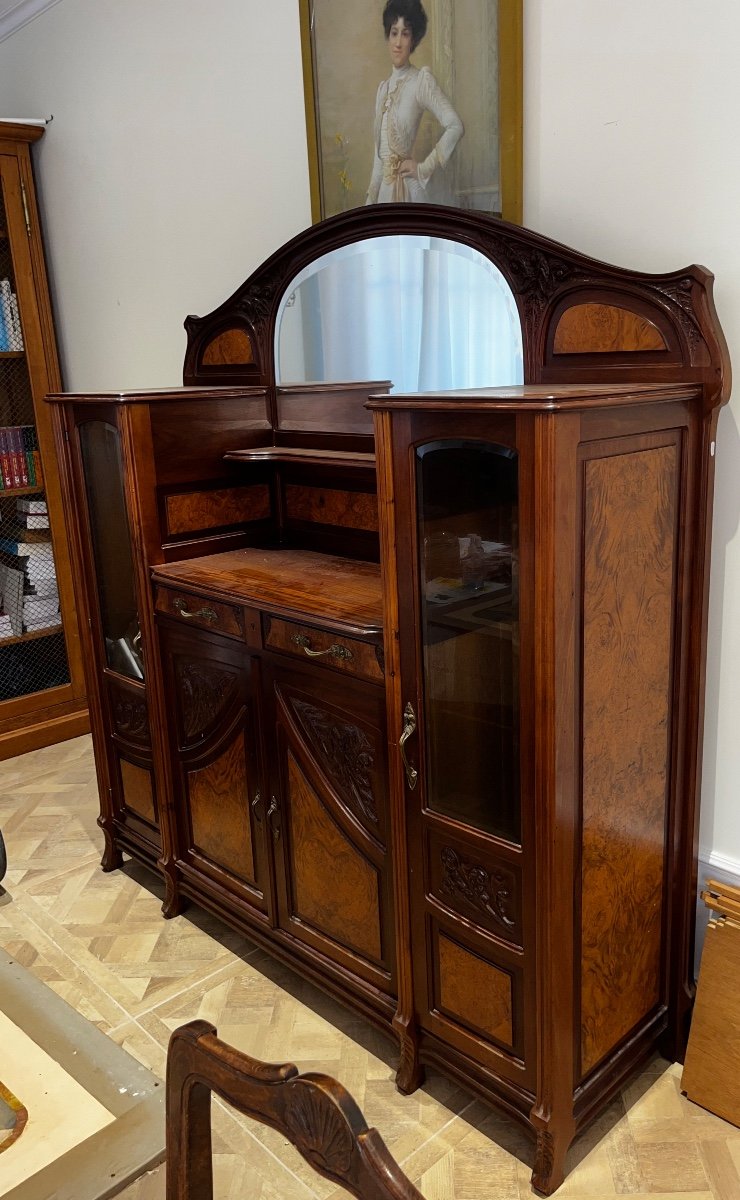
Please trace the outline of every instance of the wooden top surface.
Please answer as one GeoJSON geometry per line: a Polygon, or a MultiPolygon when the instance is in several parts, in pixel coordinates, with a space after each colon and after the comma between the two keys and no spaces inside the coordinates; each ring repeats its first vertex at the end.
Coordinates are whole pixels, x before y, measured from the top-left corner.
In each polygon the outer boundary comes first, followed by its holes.
{"type": "Polygon", "coordinates": [[[269,445],[269,446],[228,452],[224,457],[230,460],[258,462],[274,462],[324,464],[354,467],[374,467],[376,462],[375,453],[269,445]]]}
{"type": "Polygon", "coordinates": [[[358,634],[375,635],[382,631],[382,597],[379,565],[310,551],[256,548],[246,548],[158,566],[151,571],[154,581],[171,586],[194,589],[220,600],[251,605],[299,620],[305,618],[358,634]]]}
{"type": "Polygon", "coordinates": [[[267,390],[263,387],[246,385],[238,387],[181,387],[145,389],[126,391],[117,391],[50,393],[44,398],[51,402],[97,403],[106,402],[114,402],[123,404],[141,402],[149,403],[172,402],[197,399],[214,400],[265,395],[267,390]]]}
{"type": "Polygon", "coordinates": [[[633,383],[629,384],[569,384],[557,385],[537,384],[449,391],[371,396],[365,406],[372,409],[416,409],[427,410],[464,409],[468,411],[557,411],[573,409],[615,407],[624,405],[689,400],[699,395],[701,390],[698,384],[633,383]]]}

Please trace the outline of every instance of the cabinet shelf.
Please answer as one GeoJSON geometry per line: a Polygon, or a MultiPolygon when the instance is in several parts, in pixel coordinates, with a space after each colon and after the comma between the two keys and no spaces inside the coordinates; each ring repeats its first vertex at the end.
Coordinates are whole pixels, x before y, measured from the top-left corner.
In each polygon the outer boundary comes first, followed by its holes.
{"type": "Polygon", "coordinates": [[[296,447],[269,446],[229,452],[224,457],[228,460],[255,463],[262,462],[316,464],[351,467],[375,467],[376,455],[371,452],[343,451],[328,449],[312,449],[296,447]]]}
{"type": "Polygon", "coordinates": [[[42,494],[45,490],[43,485],[36,485],[18,488],[0,488],[0,500],[7,498],[42,494]]]}
{"type": "Polygon", "coordinates": [[[59,634],[62,632],[62,624],[61,623],[42,629],[32,630],[20,635],[0,639],[0,650],[4,647],[13,645],[59,634]]]}
{"type": "Polygon", "coordinates": [[[21,360],[25,359],[25,350],[18,351],[0,351],[0,360],[21,360]]]}

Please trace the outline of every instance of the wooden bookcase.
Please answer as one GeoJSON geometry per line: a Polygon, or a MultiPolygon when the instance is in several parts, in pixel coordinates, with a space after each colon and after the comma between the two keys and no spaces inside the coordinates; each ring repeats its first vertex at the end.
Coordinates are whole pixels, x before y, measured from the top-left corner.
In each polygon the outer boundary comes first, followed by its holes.
{"type": "Polygon", "coordinates": [[[0,375],[0,483],[0,593],[2,597],[0,624],[0,760],[86,732],[89,728],[84,677],[72,583],[69,548],[49,411],[43,401],[46,393],[60,387],[60,376],[29,147],[43,135],[43,129],[0,122],[0,375]],[[23,499],[47,504],[49,528],[26,530],[20,510],[23,499]],[[11,551],[13,546],[29,540],[42,548],[25,555],[11,551]],[[54,612],[58,593],[59,613],[54,612]]]}

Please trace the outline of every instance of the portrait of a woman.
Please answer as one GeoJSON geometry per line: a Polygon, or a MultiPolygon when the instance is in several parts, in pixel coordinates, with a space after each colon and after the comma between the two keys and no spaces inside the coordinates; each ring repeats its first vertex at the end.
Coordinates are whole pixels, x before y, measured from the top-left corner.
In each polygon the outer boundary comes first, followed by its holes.
{"type": "Polygon", "coordinates": [[[427,16],[420,0],[388,0],[383,13],[383,28],[392,66],[391,75],[379,85],[376,98],[374,132],[374,160],[366,200],[368,204],[389,202],[454,203],[445,175],[445,168],[464,132],[462,121],[428,67],[417,69],[409,60],[427,31],[427,16]],[[414,157],[414,148],[424,112],[429,112],[440,128],[440,134],[430,153],[420,161],[414,157]]]}

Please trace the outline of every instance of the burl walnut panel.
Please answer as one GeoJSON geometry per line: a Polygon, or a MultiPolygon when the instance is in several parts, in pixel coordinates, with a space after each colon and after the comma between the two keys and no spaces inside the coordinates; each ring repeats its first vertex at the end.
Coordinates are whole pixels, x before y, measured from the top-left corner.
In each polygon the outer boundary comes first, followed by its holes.
{"type": "Polygon", "coordinates": [[[382,956],[379,882],[378,872],[347,838],[332,819],[293,756],[289,751],[287,785],[289,790],[291,875],[295,914],[338,942],[358,951],[366,958],[378,962],[382,956]]]}
{"type": "Polygon", "coordinates": [[[188,772],[188,794],[193,848],[238,877],[255,885],[255,868],[249,814],[249,784],[244,734],[240,733],[220,756],[204,768],[188,772]]]}
{"type": "Polygon", "coordinates": [[[571,306],[560,318],[554,337],[553,350],[554,354],[570,354],[659,351],[667,349],[666,342],[658,328],[649,320],[625,309],[612,305],[596,303],[571,306]]]}
{"type": "Polygon", "coordinates": [[[168,535],[173,536],[219,528],[269,518],[271,514],[270,494],[267,484],[257,484],[249,486],[193,491],[168,495],[165,500],[165,506],[168,535]]]}
{"type": "Polygon", "coordinates": [[[158,825],[153,789],[152,772],[121,758],[119,762],[123,794],[125,807],[153,825],[158,825]]]}
{"type": "Polygon", "coordinates": [[[207,345],[204,350],[201,363],[205,367],[214,367],[226,365],[247,365],[254,362],[254,353],[250,337],[244,330],[233,328],[224,331],[212,339],[207,345]]]}
{"type": "Polygon", "coordinates": [[[285,514],[288,520],[302,521],[375,532],[378,528],[378,507],[376,494],[323,487],[292,484],[286,484],[285,489],[285,514]]]}
{"type": "Polygon", "coordinates": [[[664,885],[664,856],[669,752],[673,574],[676,548],[677,446],[670,445],[586,461],[584,506],[583,761],[581,1048],[584,1076],[659,1002],[664,885]]]}
{"type": "Polygon", "coordinates": [[[510,975],[469,951],[441,933],[438,940],[439,970],[438,988],[440,1008],[447,1014],[459,1020],[471,1029],[480,1031],[508,1047],[513,1049],[513,1010],[512,979],[510,975]]]}

